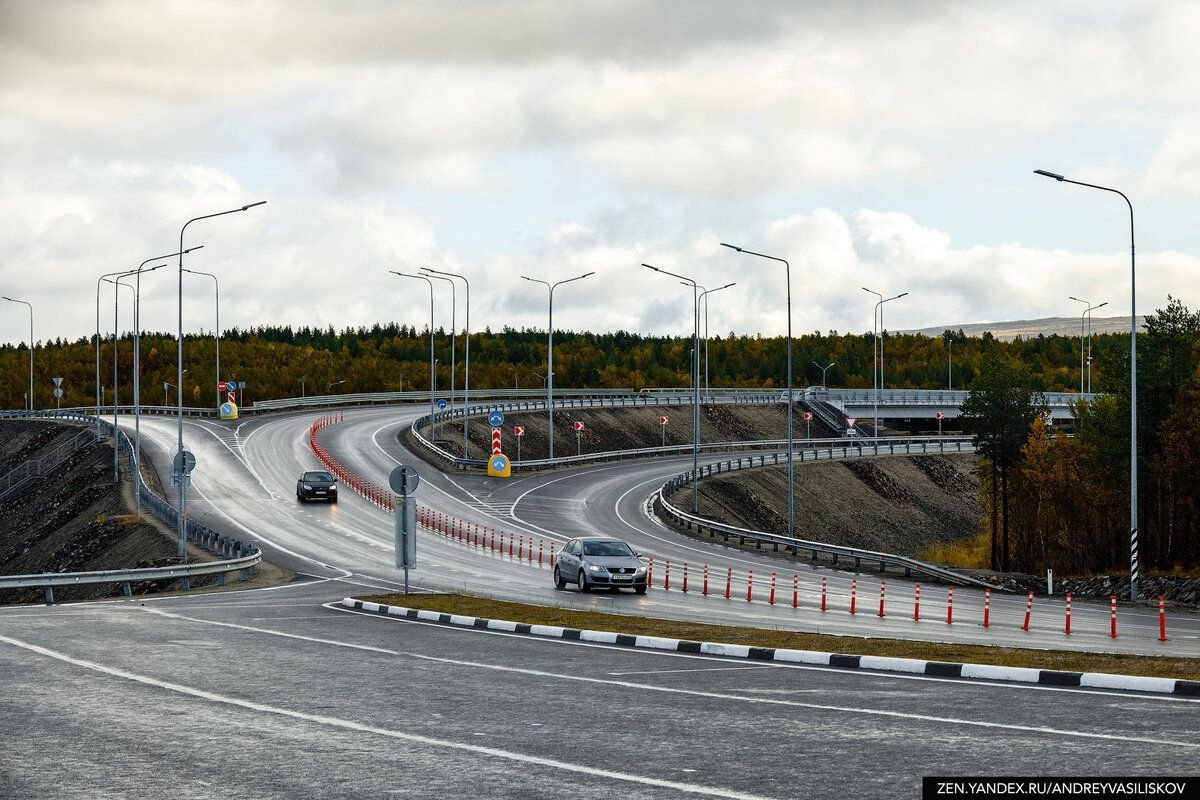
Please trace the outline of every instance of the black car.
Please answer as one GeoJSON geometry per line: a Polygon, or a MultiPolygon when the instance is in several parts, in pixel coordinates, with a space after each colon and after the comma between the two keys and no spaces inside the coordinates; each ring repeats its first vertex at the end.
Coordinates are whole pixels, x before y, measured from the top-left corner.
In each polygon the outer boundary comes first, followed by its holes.
{"type": "Polygon", "coordinates": [[[324,499],[331,503],[337,503],[337,487],[336,480],[331,473],[323,471],[310,471],[304,473],[297,482],[296,489],[297,499],[302,502],[313,499],[324,499]]]}

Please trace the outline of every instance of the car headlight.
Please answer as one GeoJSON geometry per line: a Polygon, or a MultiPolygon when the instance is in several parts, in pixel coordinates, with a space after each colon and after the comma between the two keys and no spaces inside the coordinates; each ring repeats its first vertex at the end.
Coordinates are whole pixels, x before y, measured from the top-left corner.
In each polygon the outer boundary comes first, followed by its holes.
{"type": "Polygon", "coordinates": [[[307,491],[311,491],[313,487],[312,486],[307,484],[302,484],[302,488],[307,491]]]}
{"type": "Polygon", "coordinates": [[[647,569],[646,566],[640,566],[636,568],[636,573],[638,574],[642,574],[646,573],[647,569]]]}
{"type": "Polygon", "coordinates": [[[593,564],[589,564],[588,567],[589,571],[594,572],[600,572],[604,570],[603,566],[593,564]]]}

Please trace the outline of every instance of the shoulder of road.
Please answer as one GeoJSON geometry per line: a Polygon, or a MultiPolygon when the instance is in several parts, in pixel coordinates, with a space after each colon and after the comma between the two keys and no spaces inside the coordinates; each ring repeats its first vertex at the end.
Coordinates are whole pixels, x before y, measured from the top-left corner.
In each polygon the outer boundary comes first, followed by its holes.
{"type": "Polygon", "coordinates": [[[389,616],[448,625],[587,642],[775,662],[970,679],[1200,696],[1200,659],[1015,649],[889,640],[862,639],[742,627],[720,626],[545,607],[458,595],[414,594],[343,598],[343,607],[389,616]],[[860,653],[851,655],[828,650],[836,644],[842,650],[850,642],[860,653]],[[619,628],[622,632],[586,627],[619,628]]]}

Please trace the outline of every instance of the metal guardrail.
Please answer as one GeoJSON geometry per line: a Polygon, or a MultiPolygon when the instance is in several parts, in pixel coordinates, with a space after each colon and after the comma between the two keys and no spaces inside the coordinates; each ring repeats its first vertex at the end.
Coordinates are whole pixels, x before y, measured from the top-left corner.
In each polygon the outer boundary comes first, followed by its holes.
{"type": "MultiPolygon", "coordinates": [[[[240,580],[252,575],[261,560],[261,552],[258,547],[221,534],[198,522],[189,521],[186,530],[186,539],[223,558],[217,561],[151,568],[65,573],[47,573],[28,575],[0,576],[0,589],[44,587],[47,605],[54,603],[53,586],[105,583],[121,583],[126,596],[130,594],[132,582],[150,580],[179,579],[183,589],[190,589],[190,577],[217,573],[219,584],[223,585],[227,573],[238,572],[240,580]]],[[[94,408],[82,410],[70,409],[23,413],[27,417],[57,419],[81,423],[117,436],[142,503],[158,519],[172,527],[178,524],[178,510],[148,487],[136,468],[132,444],[126,434],[108,420],[94,418],[94,408]]]]}
{"type": "MultiPolygon", "coordinates": [[[[811,560],[816,561],[819,554],[830,556],[835,566],[841,558],[853,559],[856,571],[863,561],[878,563],[881,573],[890,567],[902,569],[905,575],[919,574],[961,585],[967,584],[994,589],[991,584],[936,565],[899,555],[806,540],[729,525],[683,511],[670,503],[667,497],[691,482],[693,472],[689,470],[674,477],[664,483],[653,497],[667,515],[685,527],[699,532],[707,530],[710,536],[722,535],[726,541],[735,536],[742,545],[748,540],[772,545],[776,551],[782,546],[796,555],[802,550],[811,552],[811,560]]],[[[841,447],[795,452],[801,462],[858,457],[868,455],[914,455],[951,452],[973,452],[975,448],[970,438],[952,437],[918,437],[905,439],[859,442],[841,447]]],[[[700,478],[735,470],[779,464],[781,456],[786,463],[786,452],[745,457],[700,467],[700,478]]]]}
{"type": "Polygon", "coordinates": [[[60,444],[49,452],[27,461],[0,477],[0,502],[9,495],[35,480],[44,477],[63,463],[73,454],[96,439],[91,430],[82,430],[69,440],[60,444]]]}

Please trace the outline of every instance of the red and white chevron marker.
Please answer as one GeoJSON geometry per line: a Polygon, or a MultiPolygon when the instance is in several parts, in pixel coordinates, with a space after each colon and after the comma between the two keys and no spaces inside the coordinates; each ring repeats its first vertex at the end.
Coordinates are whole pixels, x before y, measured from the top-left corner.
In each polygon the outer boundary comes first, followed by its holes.
{"type": "Polygon", "coordinates": [[[493,427],[492,434],[492,454],[495,455],[502,453],[501,444],[501,429],[498,427],[493,427]]]}

